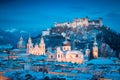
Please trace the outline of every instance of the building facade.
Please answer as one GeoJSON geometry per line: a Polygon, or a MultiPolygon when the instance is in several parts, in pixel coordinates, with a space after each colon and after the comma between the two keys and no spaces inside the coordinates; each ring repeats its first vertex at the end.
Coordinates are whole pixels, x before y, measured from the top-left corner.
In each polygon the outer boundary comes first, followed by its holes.
{"type": "Polygon", "coordinates": [[[83,52],[82,52],[78,50],[71,50],[71,46],[69,42],[68,41],[64,41],[66,42],[63,42],[62,47],[57,47],[55,52],[53,53],[49,51],[47,53],[48,59],[46,60],[51,61],[65,62],[69,62],[76,63],[80,64],[84,62],[84,57],[83,52]]]}
{"type": "Polygon", "coordinates": [[[69,22],[59,23],[55,23],[54,26],[57,27],[65,27],[65,26],[74,28],[76,27],[80,27],[87,26],[85,27],[90,26],[91,26],[91,25],[96,27],[101,26],[102,26],[102,19],[100,18],[97,20],[89,20],[89,18],[87,17],[83,18],[74,19],[73,22],[69,22]]]}
{"type": "Polygon", "coordinates": [[[26,52],[34,55],[45,55],[45,45],[43,37],[41,39],[39,45],[37,44],[36,43],[34,47],[32,41],[31,37],[29,37],[27,45],[27,49],[26,52]]]}

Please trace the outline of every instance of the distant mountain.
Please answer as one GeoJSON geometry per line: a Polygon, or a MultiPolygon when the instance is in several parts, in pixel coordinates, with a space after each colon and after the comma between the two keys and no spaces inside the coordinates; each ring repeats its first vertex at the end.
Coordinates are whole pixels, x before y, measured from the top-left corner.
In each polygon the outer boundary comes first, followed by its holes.
{"type": "MultiPolygon", "coordinates": [[[[28,34],[24,32],[26,31],[20,31],[14,28],[10,28],[12,29],[0,29],[0,45],[10,44],[14,46],[15,48],[16,46],[16,44],[19,39],[22,33],[23,38],[24,37],[28,36],[28,34]]],[[[25,40],[26,42],[26,37],[25,40]]]]}

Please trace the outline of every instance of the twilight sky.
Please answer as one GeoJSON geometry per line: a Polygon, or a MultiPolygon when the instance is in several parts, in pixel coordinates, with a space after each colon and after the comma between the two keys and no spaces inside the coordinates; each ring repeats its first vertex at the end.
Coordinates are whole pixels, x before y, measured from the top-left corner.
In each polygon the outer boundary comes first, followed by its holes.
{"type": "Polygon", "coordinates": [[[7,28],[14,28],[14,30],[18,29],[20,30],[32,32],[43,30],[49,28],[54,25],[54,22],[58,22],[71,21],[75,18],[82,18],[86,16],[90,17],[92,19],[96,19],[100,17],[104,18],[103,19],[103,23],[108,26],[112,29],[120,33],[120,24],[119,26],[120,20],[120,0],[0,0],[0,28],[6,29],[7,28]]]}

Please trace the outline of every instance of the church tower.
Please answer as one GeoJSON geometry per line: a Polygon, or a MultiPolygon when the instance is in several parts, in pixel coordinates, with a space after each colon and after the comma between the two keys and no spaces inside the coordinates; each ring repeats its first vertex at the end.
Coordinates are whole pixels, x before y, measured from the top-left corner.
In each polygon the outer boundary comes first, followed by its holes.
{"type": "Polygon", "coordinates": [[[23,37],[21,35],[20,39],[17,44],[17,48],[20,49],[25,48],[25,42],[23,41],[23,37]]]}
{"type": "Polygon", "coordinates": [[[67,41],[66,37],[65,40],[62,44],[62,50],[65,51],[71,51],[71,45],[69,41],[67,41]]]}
{"type": "Polygon", "coordinates": [[[27,53],[32,53],[33,45],[30,35],[28,40],[27,47],[27,53]]]}
{"type": "Polygon", "coordinates": [[[90,50],[87,44],[87,50],[86,48],[85,55],[88,57],[90,54],[90,50]]]}
{"type": "Polygon", "coordinates": [[[94,58],[98,58],[98,48],[96,38],[94,39],[93,48],[93,56],[94,58]]]}
{"type": "Polygon", "coordinates": [[[40,42],[39,46],[43,55],[45,54],[45,45],[43,37],[42,37],[40,41],[40,42]]]}
{"type": "Polygon", "coordinates": [[[63,58],[64,60],[63,56],[63,53],[61,52],[60,47],[57,47],[56,50],[56,60],[59,61],[64,61],[63,58]]]}
{"type": "Polygon", "coordinates": [[[98,19],[100,27],[102,27],[103,23],[102,22],[102,18],[100,18],[98,19]]]}

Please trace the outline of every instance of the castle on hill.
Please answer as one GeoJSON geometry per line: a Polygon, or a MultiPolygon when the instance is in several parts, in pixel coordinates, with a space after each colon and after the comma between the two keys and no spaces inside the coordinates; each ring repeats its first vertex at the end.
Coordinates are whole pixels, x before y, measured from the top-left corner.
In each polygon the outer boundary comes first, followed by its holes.
{"type": "MultiPolygon", "coordinates": [[[[69,41],[65,40],[62,44],[62,46],[60,46],[56,47],[56,48],[55,50],[47,49],[46,48],[43,36],[40,40],[40,43],[38,44],[33,45],[31,37],[29,37],[28,40],[26,47],[26,53],[34,55],[47,55],[47,61],[54,61],[65,62],[69,62],[76,63],[80,64],[84,62],[87,56],[87,60],[90,54],[90,50],[87,45],[87,50],[86,48],[85,53],[81,50],[71,50],[71,45],[69,41]]],[[[95,38],[93,45],[93,56],[94,58],[98,58],[98,48],[96,39],[95,38]]],[[[20,43],[16,46],[20,49],[23,48],[25,48],[25,45],[22,43],[24,42],[22,37],[21,37],[19,42],[17,43],[20,43]]]]}
{"type": "Polygon", "coordinates": [[[79,27],[83,27],[83,26],[87,27],[90,26],[101,27],[102,25],[102,19],[100,18],[97,20],[91,20],[87,17],[83,18],[77,18],[75,19],[71,22],[57,23],[57,22],[53,25],[56,27],[65,27],[65,26],[74,28],[79,27]]]}

